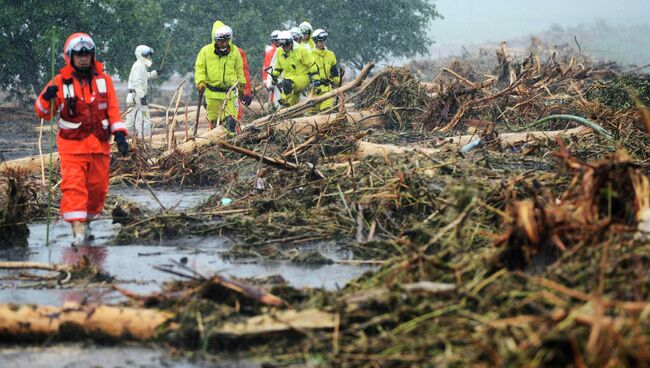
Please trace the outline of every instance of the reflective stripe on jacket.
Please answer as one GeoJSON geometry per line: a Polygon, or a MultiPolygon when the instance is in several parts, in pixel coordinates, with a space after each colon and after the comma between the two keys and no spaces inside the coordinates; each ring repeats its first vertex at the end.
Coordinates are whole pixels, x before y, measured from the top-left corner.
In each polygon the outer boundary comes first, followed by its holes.
{"type": "Polygon", "coordinates": [[[250,72],[247,60],[245,51],[243,49],[239,48],[239,49],[242,59],[243,70],[246,82],[243,89],[243,94],[244,96],[249,95],[252,93],[252,85],[250,77],[250,72]]]}
{"type": "Polygon", "coordinates": [[[46,120],[50,120],[50,102],[41,97],[49,85],[55,84],[58,88],[58,92],[53,101],[55,114],[59,117],[58,121],[59,131],[57,141],[59,154],[94,153],[109,154],[110,150],[109,140],[111,133],[118,131],[126,131],[126,127],[121,117],[117,97],[111,77],[103,71],[103,65],[95,61],[90,81],[80,78],[69,64],[60,70],[60,74],[56,75],[53,81],[49,82],[36,100],[35,107],[37,115],[46,120]]]}

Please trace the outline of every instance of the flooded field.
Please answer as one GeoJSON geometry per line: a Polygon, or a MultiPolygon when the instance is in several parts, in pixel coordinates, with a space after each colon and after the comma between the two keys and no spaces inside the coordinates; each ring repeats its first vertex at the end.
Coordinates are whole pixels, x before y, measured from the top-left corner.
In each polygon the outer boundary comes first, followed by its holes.
{"type": "Polygon", "coordinates": [[[217,358],[205,359],[189,359],[170,356],[165,350],[135,346],[101,347],[72,344],[48,347],[0,348],[0,365],[4,368],[86,368],[90,367],[103,368],[124,368],[128,367],[147,368],[156,368],[160,367],[171,368],[254,368],[262,367],[258,363],[217,358]]]}
{"type": "MultiPolygon", "coordinates": [[[[171,259],[178,261],[185,260],[189,266],[205,274],[219,273],[244,278],[280,275],[291,285],[298,288],[304,287],[334,289],[342,287],[349,281],[372,269],[368,266],[336,264],[317,266],[298,266],[286,262],[255,260],[233,261],[224,260],[221,255],[230,248],[231,241],[226,237],[201,239],[189,237],[166,242],[158,245],[133,245],[107,244],[120,226],[107,219],[92,222],[92,231],[96,238],[91,246],[74,248],[70,246],[70,225],[60,220],[51,225],[50,246],[45,246],[46,224],[36,223],[29,226],[30,234],[28,247],[17,247],[0,249],[0,261],[24,261],[63,264],[75,264],[82,256],[86,256],[115,279],[114,283],[140,293],[157,291],[162,283],[174,278],[169,274],[158,271],[152,266],[168,264],[171,259]]],[[[43,289],[33,283],[4,281],[0,287],[0,303],[60,305],[66,302],[87,300],[98,303],[109,303],[123,300],[120,294],[111,290],[109,285],[93,285],[89,288],[79,289],[71,288],[43,289]]],[[[205,190],[196,192],[180,192],[156,191],[156,195],[165,207],[174,207],[179,211],[193,207],[208,197],[211,193],[205,190]]],[[[132,190],[117,190],[112,193],[140,203],[155,210],[158,204],[148,191],[132,190]]],[[[347,259],[350,255],[327,244],[306,247],[320,252],[332,259],[347,259]]]]}
{"type": "MultiPolygon", "coordinates": [[[[333,290],[343,287],[348,282],[375,268],[371,266],[338,264],[311,266],[300,266],[285,261],[253,260],[228,260],[221,255],[230,249],[232,241],[225,237],[198,238],[187,237],[154,245],[129,245],[111,244],[111,240],[121,225],[112,223],[109,218],[92,222],[92,231],[96,238],[91,246],[72,248],[69,224],[61,220],[54,222],[50,229],[50,245],[45,247],[46,223],[34,223],[29,225],[30,234],[27,247],[0,247],[0,261],[40,262],[50,264],[75,264],[84,256],[113,278],[110,282],[71,286],[61,285],[53,287],[49,284],[30,281],[0,280],[0,304],[8,303],[59,306],[71,303],[82,303],[112,305],[126,301],[124,295],[114,290],[114,285],[134,292],[144,294],[159,292],[163,283],[179,278],[158,270],[154,266],[167,265],[172,260],[181,261],[205,275],[217,273],[242,278],[265,278],[279,276],[292,286],[298,288],[321,288],[333,290]]],[[[215,358],[188,359],[174,358],[165,350],[152,347],[59,345],[52,347],[0,348],[0,367],[49,367],[81,368],[86,367],[162,367],[179,368],[232,367],[249,368],[260,367],[257,363],[215,358]]],[[[178,192],[162,190],[155,190],[156,200],[148,190],[118,189],[111,193],[138,203],[152,210],[161,210],[158,199],[164,207],[182,211],[190,209],[207,199],[214,191],[204,190],[178,192]]],[[[351,255],[332,245],[323,243],[304,247],[319,252],[333,260],[348,259],[351,255]]],[[[14,271],[0,271],[0,279],[10,275],[14,271]]]]}

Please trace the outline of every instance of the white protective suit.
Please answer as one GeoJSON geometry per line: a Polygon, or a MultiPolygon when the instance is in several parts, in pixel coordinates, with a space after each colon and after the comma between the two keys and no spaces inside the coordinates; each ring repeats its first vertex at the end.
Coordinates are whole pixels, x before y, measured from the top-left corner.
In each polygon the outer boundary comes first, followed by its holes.
{"type": "Polygon", "coordinates": [[[128,85],[129,92],[126,99],[127,106],[131,108],[127,116],[126,125],[129,132],[135,132],[135,136],[142,138],[149,138],[151,134],[151,120],[146,98],[148,87],[148,80],[153,79],[158,77],[158,73],[154,70],[150,72],[147,70],[152,64],[150,57],[153,53],[153,49],[145,45],[140,45],[135,49],[136,61],[133,65],[129,76],[128,85]]]}
{"type": "MultiPolygon", "coordinates": [[[[273,85],[273,80],[271,75],[271,71],[269,70],[265,81],[265,85],[269,93],[269,101],[272,105],[274,109],[279,109],[280,105],[281,93],[277,86],[273,85]]],[[[269,63],[264,65],[264,69],[275,65],[276,58],[277,54],[277,47],[274,47],[267,45],[265,49],[265,64],[267,61],[266,53],[270,55],[272,52],[272,57],[270,58],[269,63]]]]}

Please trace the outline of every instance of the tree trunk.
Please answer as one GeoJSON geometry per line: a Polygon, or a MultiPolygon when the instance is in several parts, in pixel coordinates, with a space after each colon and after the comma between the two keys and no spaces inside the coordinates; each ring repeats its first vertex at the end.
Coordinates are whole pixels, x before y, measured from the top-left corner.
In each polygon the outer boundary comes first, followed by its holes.
{"type": "Polygon", "coordinates": [[[151,309],[140,309],[123,307],[95,306],[56,307],[25,305],[6,305],[0,305],[0,340],[11,341],[18,339],[24,339],[40,341],[63,331],[78,331],[83,336],[109,337],[114,339],[151,340],[155,335],[156,329],[172,318],[174,314],[151,309]]]}

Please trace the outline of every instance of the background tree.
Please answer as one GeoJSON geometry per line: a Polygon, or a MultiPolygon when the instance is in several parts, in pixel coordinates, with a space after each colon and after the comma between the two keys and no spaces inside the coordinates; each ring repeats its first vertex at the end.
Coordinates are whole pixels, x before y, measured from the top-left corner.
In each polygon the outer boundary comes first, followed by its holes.
{"type": "Polygon", "coordinates": [[[131,65],[135,59],[134,52],[136,46],[141,43],[145,43],[155,48],[160,48],[164,38],[160,4],[156,1],[142,0],[106,0],[100,1],[84,0],[51,2],[35,1],[0,1],[0,26],[0,89],[10,92],[10,97],[33,98],[51,77],[50,62],[52,35],[56,37],[55,50],[57,57],[56,72],[63,66],[62,50],[65,39],[73,32],[88,32],[97,44],[97,58],[105,63],[109,72],[128,77],[131,65]]]}
{"type": "Polygon", "coordinates": [[[369,61],[381,62],[396,57],[407,57],[419,54],[426,54],[433,41],[427,34],[431,22],[441,17],[433,3],[428,0],[305,0],[300,2],[303,12],[314,28],[324,28],[330,35],[329,46],[341,61],[353,64],[358,70],[369,61]]]}
{"type": "Polygon", "coordinates": [[[233,28],[235,43],[247,52],[252,74],[260,79],[264,49],[271,31],[297,25],[305,19],[309,20],[314,28],[325,28],[331,35],[330,45],[341,61],[349,63],[360,69],[368,61],[382,61],[390,58],[425,54],[432,41],[427,34],[428,24],[441,16],[432,2],[428,0],[288,0],[281,2],[271,2],[255,0],[244,0],[220,3],[218,7],[206,1],[189,1],[179,5],[174,0],[164,0],[163,7],[167,21],[178,20],[178,26],[175,32],[173,45],[174,63],[176,70],[182,73],[192,71],[194,60],[188,53],[197,53],[200,48],[209,42],[212,23],[216,20],[221,20],[233,28]]]}
{"type": "Polygon", "coordinates": [[[58,56],[57,71],[63,64],[61,49],[65,38],[71,33],[81,31],[89,33],[98,44],[98,59],[104,61],[109,72],[126,79],[135,58],[133,52],[138,44],[147,44],[155,49],[154,68],[159,66],[171,35],[171,45],[164,67],[166,78],[174,71],[182,75],[193,72],[195,57],[199,50],[211,40],[211,30],[214,20],[221,20],[233,28],[235,43],[247,52],[252,77],[260,81],[264,49],[271,31],[295,25],[306,19],[316,28],[325,28],[331,35],[329,45],[336,53],[340,61],[360,68],[367,62],[426,53],[431,41],[427,34],[428,24],[440,16],[431,0],[287,0],[280,2],[248,0],[213,2],[194,0],[180,2],[173,0],[77,0],[49,2],[0,0],[0,72],[0,90],[9,91],[12,97],[34,97],[50,77],[50,47],[52,30],[58,35],[55,50],[58,56]]]}

